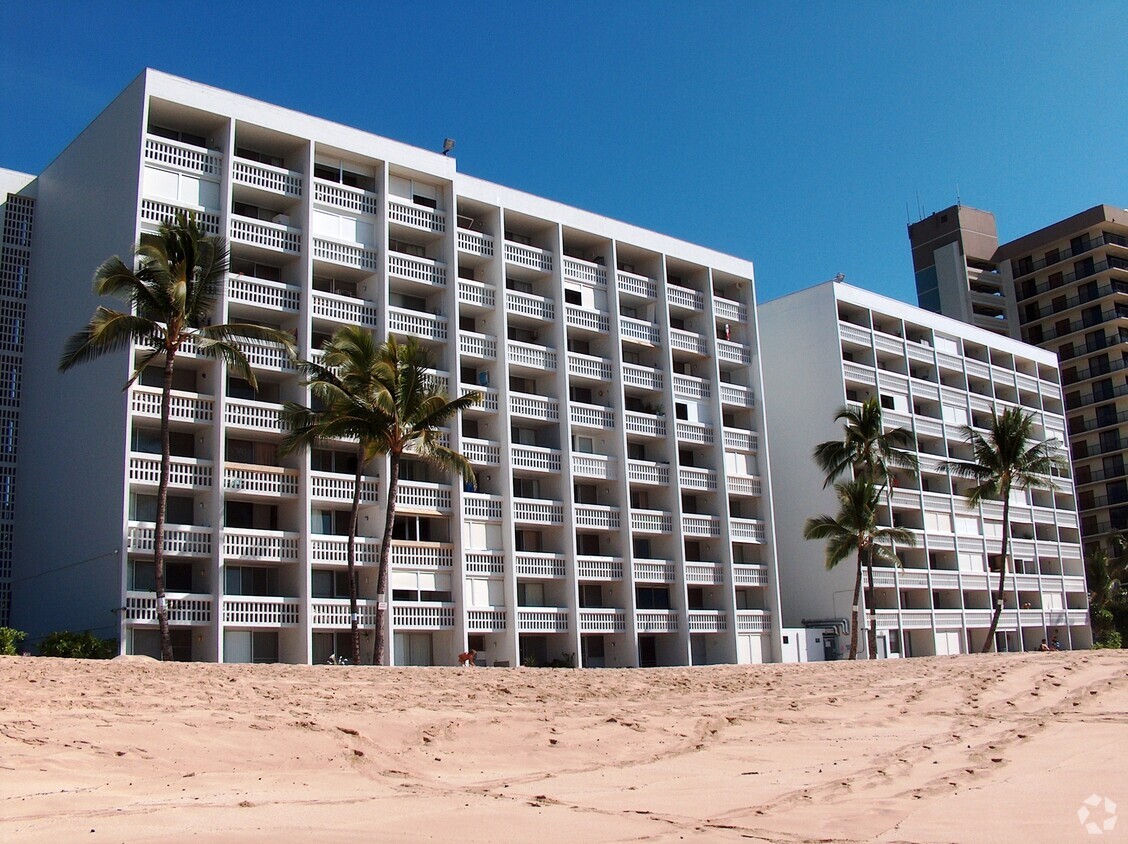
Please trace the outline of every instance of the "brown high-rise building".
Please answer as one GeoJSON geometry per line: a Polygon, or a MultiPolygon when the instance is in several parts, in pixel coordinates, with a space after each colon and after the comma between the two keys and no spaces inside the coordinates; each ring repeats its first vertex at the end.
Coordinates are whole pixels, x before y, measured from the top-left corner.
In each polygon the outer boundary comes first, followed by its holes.
{"type": "Polygon", "coordinates": [[[995,230],[993,214],[957,206],[941,211],[909,227],[920,306],[984,327],[984,275],[998,284],[999,328],[1005,327],[1010,336],[1058,353],[1083,538],[1088,546],[1106,542],[1112,532],[1128,529],[1128,302],[1128,210],[1099,205],[987,251],[995,230]]]}

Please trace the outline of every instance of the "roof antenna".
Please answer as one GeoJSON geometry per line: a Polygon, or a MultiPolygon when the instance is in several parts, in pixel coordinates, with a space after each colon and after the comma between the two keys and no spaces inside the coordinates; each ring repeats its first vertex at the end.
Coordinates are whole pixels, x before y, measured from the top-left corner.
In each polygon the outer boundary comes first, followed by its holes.
{"type": "Polygon", "coordinates": [[[956,192],[957,206],[961,206],[960,192],[959,190],[958,183],[956,183],[956,192]]]}

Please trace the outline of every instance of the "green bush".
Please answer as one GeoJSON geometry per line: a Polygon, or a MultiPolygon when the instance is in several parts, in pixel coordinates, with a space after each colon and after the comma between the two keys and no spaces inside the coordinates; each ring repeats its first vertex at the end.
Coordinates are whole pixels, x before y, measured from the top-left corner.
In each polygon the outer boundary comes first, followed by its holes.
{"type": "Polygon", "coordinates": [[[18,652],[18,647],[19,643],[26,639],[26,633],[12,628],[4,627],[0,627],[0,655],[16,655],[18,652]]]}
{"type": "Polygon", "coordinates": [[[47,635],[40,645],[39,649],[42,656],[69,658],[100,659],[110,659],[117,655],[117,639],[101,639],[89,631],[74,633],[67,631],[58,631],[47,635]]]}
{"type": "Polygon", "coordinates": [[[1112,630],[1107,632],[1094,644],[1094,648],[1101,649],[1119,649],[1123,647],[1122,642],[1122,637],[1120,631],[1112,630]]]}

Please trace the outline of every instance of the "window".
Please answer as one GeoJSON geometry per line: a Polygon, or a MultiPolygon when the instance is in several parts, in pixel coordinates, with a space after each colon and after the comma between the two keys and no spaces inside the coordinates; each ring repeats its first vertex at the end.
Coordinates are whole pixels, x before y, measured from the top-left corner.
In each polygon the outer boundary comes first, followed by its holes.
{"type": "Polygon", "coordinates": [[[349,598],[349,579],[347,570],[312,569],[311,574],[311,583],[312,597],[319,598],[349,598]]]}
{"type": "Polygon", "coordinates": [[[249,148],[237,146],[235,152],[237,157],[269,165],[274,167],[285,168],[284,160],[282,157],[260,152],[249,148]]]}
{"type": "Polygon", "coordinates": [[[389,238],[389,249],[398,252],[416,257],[425,258],[426,254],[425,247],[406,241],[393,238],[389,238]]]}
{"type": "MultiPolygon", "coordinates": [[[[165,562],[165,589],[169,592],[182,592],[189,593],[193,592],[192,564],[188,563],[165,562]]],[[[152,592],[156,590],[155,579],[155,567],[152,561],[136,560],[130,562],[128,573],[128,590],[152,592]]]]}
{"type": "Polygon", "coordinates": [[[687,601],[688,609],[693,610],[701,610],[705,609],[704,592],[703,588],[699,587],[689,587],[687,590],[687,601]]]}
{"type": "Polygon", "coordinates": [[[317,471],[351,475],[355,476],[357,457],[356,452],[346,452],[315,448],[311,450],[311,470],[317,471]]]}
{"type": "Polygon", "coordinates": [[[540,583],[526,582],[518,582],[517,587],[517,602],[519,606],[530,607],[542,607],[546,606],[545,601],[544,584],[540,583]]]}
{"type": "Polygon", "coordinates": [[[580,606],[584,608],[604,608],[602,588],[599,584],[580,584],[579,591],[580,606]]]}
{"type": "Polygon", "coordinates": [[[533,530],[514,530],[515,550],[525,552],[539,552],[543,550],[543,535],[541,531],[533,530]]]}
{"type": "Polygon", "coordinates": [[[666,610],[670,609],[669,591],[668,587],[636,587],[636,605],[639,610],[666,610]]]}
{"type": "Polygon", "coordinates": [[[597,487],[592,484],[580,484],[578,483],[574,485],[574,494],[576,503],[587,504],[593,505],[598,504],[598,496],[597,487]]]}
{"type": "MultiPolygon", "coordinates": [[[[191,497],[169,494],[166,500],[166,524],[173,525],[191,525],[195,523],[194,501],[191,497]]],[[[133,512],[130,517],[135,521],[155,522],[157,510],[157,495],[136,494],[133,499],[133,512]]]]}
{"type": "Polygon", "coordinates": [[[232,438],[228,438],[226,449],[226,459],[230,462],[278,467],[278,447],[276,443],[251,441],[232,438]]]}
{"type": "Polygon", "coordinates": [[[574,305],[582,305],[582,295],[580,291],[572,288],[566,288],[564,292],[565,300],[566,303],[574,305]]]}
{"type": "MultiPolygon", "coordinates": [[[[132,431],[131,448],[135,452],[151,454],[161,454],[160,429],[137,428],[132,431]]],[[[195,457],[195,437],[191,432],[169,431],[170,452],[172,456],[195,457]]]]}
{"type": "Polygon", "coordinates": [[[523,498],[540,498],[540,494],[539,479],[531,478],[513,477],[513,493],[514,497],[523,498]]]}
{"type": "Polygon", "coordinates": [[[259,530],[278,530],[278,507],[273,505],[256,504],[246,501],[226,500],[225,505],[224,525],[228,527],[259,530]]]}
{"type": "Polygon", "coordinates": [[[225,595],[248,596],[280,596],[279,587],[278,569],[274,567],[246,566],[226,566],[225,571],[225,587],[224,591],[225,595]]]}
{"type": "Polygon", "coordinates": [[[156,136],[200,147],[206,147],[207,142],[205,137],[188,131],[178,130],[154,124],[150,124],[149,129],[149,133],[156,136]]]}
{"type": "Polygon", "coordinates": [[[572,440],[572,447],[574,452],[583,453],[594,453],[594,441],[592,437],[573,435],[572,440]]]}
{"type": "Polygon", "coordinates": [[[576,535],[577,553],[583,556],[601,556],[599,538],[597,534],[584,533],[576,535]]]}

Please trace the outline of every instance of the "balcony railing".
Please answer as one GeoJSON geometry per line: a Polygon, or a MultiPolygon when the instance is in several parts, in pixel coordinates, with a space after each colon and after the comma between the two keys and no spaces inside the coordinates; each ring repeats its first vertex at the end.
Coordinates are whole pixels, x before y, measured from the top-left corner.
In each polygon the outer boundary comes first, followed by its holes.
{"type": "Polygon", "coordinates": [[[718,296],[714,298],[714,314],[717,319],[733,322],[743,322],[747,321],[747,309],[744,304],[736,301],[726,299],[718,296]]]}
{"type": "MultiPolygon", "coordinates": [[[[347,564],[347,536],[316,534],[310,540],[311,564],[347,564]]],[[[374,537],[356,536],[355,552],[357,565],[376,565],[379,560],[379,540],[374,537]]]]}
{"type": "Polygon", "coordinates": [[[607,530],[618,530],[620,523],[619,507],[602,505],[576,504],[574,512],[575,526],[580,527],[607,530]]]}
{"type": "Polygon", "coordinates": [[[723,431],[724,444],[726,448],[746,452],[754,452],[758,451],[758,437],[756,433],[750,431],[725,427],[723,431]]]}
{"type": "Polygon", "coordinates": [[[707,355],[708,351],[704,338],[701,334],[680,329],[670,328],[670,345],[672,349],[688,352],[699,355],[707,355]]]}
{"type": "Polygon", "coordinates": [[[298,625],[300,621],[300,602],[298,598],[254,596],[224,596],[222,600],[222,619],[225,624],[242,627],[269,627],[298,625]]]}
{"type": "Polygon", "coordinates": [[[298,491],[298,472],[292,469],[231,463],[226,463],[223,472],[223,489],[245,493],[258,493],[276,496],[296,496],[298,491]]]}
{"type": "Polygon", "coordinates": [[[720,610],[689,610],[688,615],[688,628],[691,633],[712,633],[723,632],[727,630],[727,614],[720,610]]]}
{"type": "Polygon", "coordinates": [[[315,259],[374,272],[378,269],[378,253],[374,250],[365,248],[364,246],[345,243],[314,237],[312,253],[315,259]]]}
{"type": "Polygon", "coordinates": [[[204,148],[146,134],[145,143],[145,156],[147,160],[172,166],[185,171],[199,174],[219,176],[222,166],[222,156],[204,148]]]}
{"type": "Polygon", "coordinates": [[[570,420],[573,425],[584,427],[602,429],[610,429],[615,427],[615,415],[613,410],[599,405],[572,403],[570,407],[570,420]]]}
{"type": "Polygon", "coordinates": [[[439,484],[402,480],[398,482],[397,493],[397,506],[406,510],[421,510],[439,512],[447,512],[451,509],[452,491],[449,484],[439,484]]]}
{"type": "Polygon", "coordinates": [[[259,246],[291,254],[301,253],[301,230],[288,226],[260,220],[255,220],[237,215],[232,215],[230,221],[230,237],[232,241],[259,246]]]}
{"type": "Polygon", "coordinates": [[[408,540],[392,540],[391,549],[391,565],[395,568],[428,569],[451,568],[453,564],[453,547],[448,543],[414,541],[408,540]]]}
{"type": "MultiPolygon", "coordinates": [[[[190,489],[203,489],[210,488],[212,483],[212,462],[195,458],[172,456],[170,461],[169,476],[169,488],[190,489]]],[[[141,453],[131,453],[129,459],[129,480],[132,482],[153,485],[158,485],[161,463],[160,455],[141,453]]]]}
{"type": "Polygon", "coordinates": [[[537,524],[563,524],[563,506],[561,502],[551,500],[515,498],[513,502],[513,513],[514,521],[519,522],[537,524]]]}
{"type": "MultiPolygon", "coordinates": [[[[176,625],[209,624],[211,620],[212,596],[208,594],[166,592],[165,596],[169,624],[176,625]]],[[[124,615],[126,621],[144,624],[158,624],[156,592],[135,591],[131,590],[126,593],[124,615]]]]}
{"type": "Polygon", "coordinates": [[[515,341],[510,341],[506,346],[508,362],[512,365],[522,366],[543,371],[555,371],[557,367],[557,357],[556,350],[539,345],[515,341]]]}
{"type": "MultiPolygon", "coordinates": [[[[213,532],[210,527],[186,525],[166,525],[164,533],[164,549],[166,554],[177,556],[210,556],[212,549],[212,538],[213,532]]],[[[153,551],[155,538],[155,524],[151,522],[131,522],[128,527],[128,550],[132,552],[144,553],[153,551]]]]}
{"type": "Polygon", "coordinates": [[[683,514],[682,521],[682,535],[698,537],[716,537],[721,535],[721,521],[718,517],[699,514],[683,514]]]}
{"type": "Polygon", "coordinates": [[[768,633],[771,629],[771,619],[770,612],[765,610],[738,610],[736,614],[737,618],[737,633],[768,633]]]}
{"type": "Polygon", "coordinates": [[[493,336],[461,331],[459,335],[459,346],[462,354],[488,360],[497,359],[497,339],[493,336]]]}
{"type": "Polygon", "coordinates": [[[163,224],[173,225],[178,215],[183,213],[193,217],[206,233],[213,236],[220,234],[220,214],[151,199],[141,199],[140,217],[143,222],[156,226],[163,224]]]}
{"type": "Polygon", "coordinates": [[[282,423],[281,418],[282,406],[279,404],[229,398],[225,406],[225,421],[227,425],[237,427],[265,431],[278,432],[282,431],[282,423]]]}
{"type": "Polygon", "coordinates": [[[621,609],[579,609],[579,622],[580,632],[593,633],[609,633],[626,631],[626,612],[621,609]]]}
{"type": "Polygon", "coordinates": [[[302,174],[293,171],[236,157],[232,162],[232,179],[236,183],[291,197],[300,197],[302,193],[302,174]]]}
{"type": "Polygon", "coordinates": [[[464,506],[464,515],[468,518],[500,521],[502,512],[502,497],[477,493],[465,493],[463,498],[464,506]]]}
{"type": "Polygon", "coordinates": [[[596,263],[568,257],[564,257],[562,262],[564,278],[598,286],[606,286],[607,280],[607,271],[605,266],[596,263]]]}
{"type": "Polygon", "coordinates": [[[604,312],[567,305],[566,310],[566,323],[569,328],[576,328],[594,332],[607,333],[610,325],[608,313],[604,312]]]}
{"type": "Polygon", "coordinates": [[[670,583],[674,581],[676,573],[675,565],[670,561],[637,559],[634,562],[634,579],[638,582],[670,583]]]}
{"type": "Polygon", "coordinates": [[[733,495],[752,496],[754,497],[762,495],[762,482],[760,476],[728,475],[727,479],[728,489],[729,493],[733,495]]]}
{"type": "Polygon", "coordinates": [[[228,527],[223,530],[223,556],[227,559],[284,562],[295,562],[298,558],[298,550],[299,534],[273,530],[258,530],[228,527]]]}
{"type": "Polygon", "coordinates": [[[663,633],[678,632],[678,616],[675,610],[641,610],[636,613],[636,632],[641,633],[663,633]]]}
{"type": "Polygon", "coordinates": [[[610,382],[612,377],[612,365],[609,360],[594,356],[569,352],[567,356],[568,362],[568,370],[570,375],[602,381],[610,382]]]}
{"type": "Polygon", "coordinates": [[[458,297],[461,304],[472,305],[490,309],[495,308],[496,296],[495,287],[483,283],[459,278],[458,283],[458,297]]]}
{"type": "MultiPolygon", "coordinates": [[[[213,396],[177,391],[171,391],[170,420],[178,422],[195,422],[204,423],[213,421],[214,401],[213,396]]],[[[161,389],[134,385],[131,398],[131,410],[133,414],[153,418],[160,418],[161,389]]]]}
{"type": "Polygon", "coordinates": [[[661,371],[652,367],[646,367],[628,363],[624,363],[622,369],[622,381],[624,385],[636,387],[654,391],[661,391],[663,387],[663,376],[661,371]]]}
{"type": "MultiPolygon", "coordinates": [[[[350,604],[349,599],[313,598],[310,603],[310,616],[311,626],[316,629],[347,629],[351,627],[350,604]]],[[[361,628],[375,627],[377,602],[369,599],[358,599],[358,623],[361,628]]]]}
{"type": "MultiPolygon", "coordinates": [[[[350,474],[313,471],[309,473],[311,495],[312,499],[344,503],[351,503],[354,494],[355,476],[350,474]]],[[[362,505],[376,503],[378,499],[379,481],[377,476],[362,475],[359,499],[362,505]]]]}
{"type": "Polygon", "coordinates": [[[459,229],[457,233],[457,244],[460,251],[484,257],[492,257],[494,253],[493,238],[486,234],[459,229]]]}
{"type": "Polygon", "coordinates": [[[581,556],[576,559],[577,578],[583,580],[621,580],[623,576],[623,560],[617,557],[581,556]]]}
{"type": "Polygon", "coordinates": [[[475,465],[500,465],[500,444],[494,441],[463,438],[461,452],[468,461],[475,465]]]}
{"type": "Polygon", "coordinates": [[[667,284],[667,299],[670,306],[699,311],[703,309],[703,294],[698,291],[672,284],[667,284]]]}
{"type": "Polygon", "coordinates": [[[710,384],[702,378],[698,377],[679,374],[673,374],[673,384],[675,397],[693,399],[708,399],[711,395],[710,384]]]}
{"type": "Polygon", "coordinates": [[[502,632],[506,629],[507,621],[505,610],[487,609],[468,609],[466,614],[468,632],[477,633],[502,632]]]}
{"type": "Polygon", "coordinates": [[[655,437],[666,437],[666,417],[629,411],[625,411],[625,428],[628,433],[638,434],[655,437]]]}
{"type": "Polygon", "coordinates": [[[546,273],[552,272],[553,266],[553,257],[550,251],[532,246],[505,241],[505,261],[546,273]]]}
{"type": "Polygon", "coordinates": [[[467,574],[488,575],[500,575],[505,573],[505,558],[501,553],[486,551],[470,551],[465,554],[465,566],[467,574]]]}
{"type": "Polygon", "coordinates": [[[669,484],[670,472],[670,464],[628,459],[628,480],[633,483],[640,483],[655,484],[665,486],[669,484]]]}
{"type": "Polygon", "coordinates": [[[659,343],[660,338],[658,326],[649,322],[629,317],[620,317],[620,332],[623,337],[655,345],[659,343]]]}
{"type": "Polygon", "coordinates": [[[687,562],[685,566],[685,579],[687,584],[702,585],[719,585],[724,583],[724,569],[719,563],[707,562],[687,562]]]}
{"type": "Polygon", "coordinates": [[[391,250],[388,254],[388,274],[392,277],[401,278],[438,287],[445,287],[447,283],[447,269],[444,263],[434,260],[405,255],[391,250]]]}
{"type": "Polygon", "coordinates": [[[765,523],[759,520],[734,518],[730,520],[732,537],[734,541],[761,543],[765,542],[765,523]]]}
{"type": "Polygon", "coordinates": [[[379,198],[377,194],[342,184],[314,178],[314,198],[315,202],[371,216],[377,216],[379,209],[379,198]]]}
{"type": "Polygon", "coordinates": [[[568,610],[561,608],[542,608],[530,609],[523,608],[518,610],[518,632],[525,633],[542,633],[565,632],[569,629],[568,620],[568,610]]]}
{"type": "Polygon", "coordinates": [[[407,225],[420,230],[439,233],[446,232],[446,215],[443,211],[396,200],[390,198],[388,204],[388,215],[391,222],[407,225]]]}
{"type": "Polygon", "coordinates": [[[711,444],[714,440],[713,429],[710,424],[680,420],[676,420],[676,434],[678,442],[686,442],[702,444],[711,444]]]}
{"type": "Polygon", "coordinates": [[[515,552],[515,572],[518,577],[553,578],[562,578],[566,576],[566,561],[564,555],[538,552],[515,552]]]}
{"type": "Polygon", "coordinates": [[[521,393],[510,393],[510,411],[511,415],[529,418],[548,420],[559,420],[559,402],[555,399],[521,393]]]}
{"type": "Polygon", "coordinates": [[[768,574],[766,566],[759,564],[733,564],[733,581],[735,586],[768,586],[768,574]]]}
{"type": "Polygon", "coordinates": [[[392,605],[393,627],[399,629],[432,630],[449,629],[453,627],[454,621],[454,604],[396,603],[392,605]]]}
{"type": "Polygon", "coordinates": [[[561,472],[561,451],[557,449],[514,444],[511,449],[511,457],[513,465],[516,468],[556,473],[561,472]]]}
{"type": "Polygon", "coordinates": [[[749,348],[741,344],[722,340],[717,340],[717,356],[719,360],[741,364],[747,364],[751,363],[751,352],[749,348]]]}
{"type": "Polygon", "coordinates": [[[506,290],[506,306],[509,313],[519,314],[537,319],[548,321],[555,321],[555,300],[545,297],[518,291],[506,290]]]}
{"type": "Polygon", "coordinates": [[[388,315],[389,331],[430,340],[443,341],[447,339],[448,331],[448,319],[444,316],[426,314],[413,310],[391,306],[387,308],[388,315]]]}
{"type": "Polygon", "coordinates": [[[314,291],[312,295],[312,312],[314,317],[327,319],[342,323],[374,328],[379,325],[377,309],[365,300],[328,292],[314,291]]]}
{"type": "Polygon", "coordinates": [[[281,283],[232,273],[228,278],[227,289],[229,301],[253,306],[289,312],[297,312],[300,306],[300,292],[299,288],[281,283]]]}
{"type": "Polygon", "coordinates": [[[654,299],[657,294],[657,286],[655,281],[647,277],[624,271],[617,271],[616,275],[619,292],[647,299],[654,299]]]}
{"type": "Polygon", "coordinates": [[[632,510],[630,515],[631,521],[631,528],[632,532],[649,533],[671,533],[673,526],[671,513],[665,511],[645,510],[632,510]]]}
{"type": "Polygon", "coordinates": [[[681,489],[708,491],[717,490],[718,480],[717,472],[713,470],[683,467],[679,471],[679,485],[681,489]]]}
{"type": "Polygon", "coordinates": [[[581,453],[574,453],[572,459],[573,475],[578,477],[608,480],[615,480],[617,476],[616,463],[615,459],[604,455],[581,453]]]}

